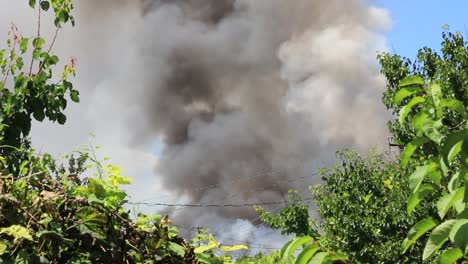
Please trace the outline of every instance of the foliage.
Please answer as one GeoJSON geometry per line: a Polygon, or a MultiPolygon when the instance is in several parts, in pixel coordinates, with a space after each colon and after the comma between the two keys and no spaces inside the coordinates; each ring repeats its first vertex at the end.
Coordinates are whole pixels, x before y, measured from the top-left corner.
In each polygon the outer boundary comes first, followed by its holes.
{"type": "MultiPolygon", "coordinates": [[[[129,183],[129,179],[122,176],[119,168],[111,165],[104,166],[94,162],[94,171],[98,171],[99,177],[94,177],[83,180],[69,171],[83,170],[82,166],[87,167],[83,157],[78,164],[72,159],[70,168],[63,172],[63,166],[57,166],[54,160],[48,155],[39,156],[30,149],[28,155],[29,159],[23,162],[22,175],[11,176],[3,163],[0,176],[0,255],[3,263],[23,262],[24,263],[146,263],[150,260],[159,263],[185,263],[194,261],[193,248],[185,241],[177,236],[177,229],[170,225],[159,216],[139,214],[136,220],[132,219],[124,209],[127,196],[125,192],[120,189],[120,185],[129,183]]],[[[86,152],[81,152],[80,157],[91,156],[86,152]]]]}
{"type": "Polygon", "coordinates": [[[56,34],[63,24],[70,22],[73,26],[74,20],[70,12],[73,8],[72,0],[29,0],[30,6],[38,9],[38,34],[33,38],[23,38],[12,24],[6,49],[0,50],[0,65],[2,77],[0,86],[0,263],[197,263],[193,249],[190,244],[178,236],[177,228],[171,225],[169,219],[156,215],[139,214],[133,219],[124,208],[127,201],[127,194],[119,186],[130,183],[130,179],[122,176],[122,171],[116,166],[103,164],[96,159],[93,149],[82,149],[67,157],[68,165],[60,164],[48,154],[38,154],[31,148],[27,137],[30,131],[32,118],[42,122],[46,118],[61,124],[65,123],[66,117],[63,112],[66,108],[68,98],[75,102],[79,102],[79,93],[68,80],[68,76],[75,73],[75,59],[71,60],[59,77],[52,73],[60,59],[51,53],[55,37],[47,49],[40,33],[41,13],[52,9],[55,15],[56,34]],[[90,170],[94,171],[94,177],[84,178],[83,175],[90,170]],[[26,55],[31,55],[30,64],[25,68],[26,55]]]}
{"type": "Polygon", "coordinates": [[[284,245],[281,251],[281,259],[280,263],[289,264],[306,264],[310,263],[312,264],[316,263],[317,264],[322,263],[326,264],[333,263],[344,263],[349,261],[346,256],[340,253],[336,253],[328,250],[317,240],[309,236],[304,236],[302,237],[297,237],[293,239],[284,245]],[[294,253],[299,250],[297,257],[294,253]]]}
{"type": "MultiPolygon", "coordinates": [[[[58,30],[64,24],[70,21],[74,24],[73,16],[69,12],[74,8],[70,0],[57,0],[47,1],[41,0],[38,9],[38,22],[37,35],[31,38],[22,37],[15,25],[11,25],[7,47],[0,50],[0,141],[0,145],[7,145],[14,148],[0,148],[0,155],[10,160],[10,169],[18,169],[17,160],[22,158],[15,152],[15,148],[27,146],[26,139],[30,132],[32,119],[42,121],[46,118],[51,121],[63,124],[67,121],[64,112],[67,106],[68,98],[75,102],[79,102],[79,93],[68,80],[69,74],[74,74],[75,61],[73,57],[59,76],[54,75],[53,68],[60,62],[59,57],[52,54],[52,48],[56,38],[46,48],[46,40],[41,36],[40,27],[41,11],[47,11],[52,6],[56,17],[55,24],[58,30]]],[[[30,0],[29,3],[32,7],[36,7],[36,0],[30,0]]]]}
{"type": "MultiPolygon", "coordinates": [[[[422,76],[426,81],[438,83],[442,87],[441,92],[441,96],[447,99],[455,99],[461,102],[465,102],[465,108],[466,110],[468,99],[468,46],[461,33],[451,33],[446,25],[442,34],[442,49],[440,54],[429,48],[425,47],[419,50],[416,60],[412,64],[410,59],[394,54],[382,53],[377,57],[382,67],[381,73],[386,77],[387,83],[387,88],[383,95],[382,102],[398,116],[402,111],[408,113],[411,107],[403,108],[408,104],[409,97],[402,102],[395,100],[396,93],[400,91],[399,83],[407,76],[422,76]]],[[[388,124],[389,130],[392,135],[396,144],[405,145],[416,137],[416,131],[409,123],[396,120],[391,120],[388,124]]],[[[445,115],[442,121],[444,126],[450,130],[455,130],[461,128],[466,121],[463,117],[452,112],[445,115]]],[[[418,155],[431,155],[435,150],[426,145],[418,155]]],[[[415,91],[410,87],[406,87],[405,93],[415,91]]]]}
{"type": "Polygon", "coordinates": [[[203,229],[198,233],[196,237],[192,239],[192,244],[197,246],[194,250],[197,259],[200,263],[207,264],[229,264],[233,263],[231,257],[227,254],[235,251],[246,250],[248,249],[248,247],[240,244],[231,246],[221,245],[222,244],[214,239],[213,235],[209,234],[207,229],[203,229]]]}
{"type": "Polygon", "coordinates": [[[280,263],[281,260],[280,251],[275,251],[267,255],[265,254],[259,253],[253,256],[243,256],[237,259],[235,263],[238,264],[265,264],[280,263]]]}
{"type": "Polygon", "coordinates": [[[263,222],[267,224],[274,229],[280,229],[283,235],[288,235],[293,234],[297,236],[305,236],[309,235],[314,237],[318,237],[318,233],[312,228],[312,222],[309,217],[309,209],[307,205],[303,205],[300,197],[297,192],[292,190],[288,192],[289,201],[289,205],[281,210],[276,216],[266,211],[260,207],[255,208],[259,214],[260,218],[263,222]]]}
{"type": "Polygon", "coordinates": [[[415,215],[407,215],[404,205],[410,195],[407,178],[407,170],[402,169],[396,162],[387,162],[383,156],[370,153],[366,159],[353,151],[346,150],[338,153],[341,164],[329,169],[321,171],[323,183],[312,190],[317,205],[317,209],[320,219],[320,227],[323,234],[324,244],[336,251],[340,250],[356,263],[384,263],[409,262],[418,260],[417,256],[422,252],[422,246],[418,244],[404,255],[399,254],[401,242],[406,236],[407,231],[416,221],[416,216],[422,215],[423,212],[435,212],[434,208],[428,205],[418,209],[415,215]]]}
{"type": "MultiPolygon", "coordinates": [[[[403,251],[407,250],[420,236],[432,230],[427,241],[421,258],[425,261],[439,254],[439,261],[444,260],[444,263],[451,263],[462,258],[468,261],[468,211],[467,207],[468,197],[468,124],[455,129],[444,125],[444,120],[450,119],[454,117],[463,119],[462,125],[468,118],[466,101],[460,101],[451,97],[443,97],[442,86],[432,82],[428,82],[420,76],[416,75],[403,79],[400,83],[400,90],[396,93],[395,102],[401,102],[408,97],[407,103],[401,108],[414,107],[407,116],[400,113],[400,123],[411,126],[415,132],[416,136],[406,147],[404,153],[409,153],[402,156],[402,166],[406,166],[413,153],[428,145],[433,150],[433,154],[427,156],[409,177],[409,184],[413,195],[408,202],[408,207],[415,208],[424,196],[436,190],[440,190],[439,198],[436,204],[439,219],[435,219],[430,215],[418,222],[412,229],[403,243],[403,251]],[[415,100],[419,100],[417,104],[411,105],[415,100]],[[415,201],[412,197],[420,197],[415,201]],[[411,88],[411,93],[405,92],[411,88]]],[[[455,90],[449,92],[456,96],[455,90]]]]}

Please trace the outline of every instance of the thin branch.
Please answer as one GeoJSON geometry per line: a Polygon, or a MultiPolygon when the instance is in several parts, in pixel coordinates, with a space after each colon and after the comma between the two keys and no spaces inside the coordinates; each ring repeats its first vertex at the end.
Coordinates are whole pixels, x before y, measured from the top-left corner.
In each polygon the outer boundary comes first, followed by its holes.
{"type": "MultiPolygon", "coordinates": [[[[52,40],[52,42],[48,49],[47,53],[50,53],[56,41],[58,34],[60,28],[56,28],[56,30],[54,36],[52,40]]],[[[42,70],[43,66],[45,62],[46,61],[41,61],[40,65],[39,66],[37,74],[39,74],[42,70]]],[[[57,83],[58,84],[60,81],[57,83]]]]}
{"type": "MultiPolygon", "coordinates": [[[[40,38],[41,22],[41,8],[39,4],[38,8],[38,12],[37,27],[37,36],[38,40],[40,38]]],[[[31,76],[34,62],[34,55],[32,55],[32,57],[30,65],[29,76],[31,76]]]]}
{"type": "Polygon", "coordinates": [[[57,36],[60,29],[61,28],[56,28],[56,29],[51,45],[49,46],[48,53],[50,53],[56,41],[57,36]]]}

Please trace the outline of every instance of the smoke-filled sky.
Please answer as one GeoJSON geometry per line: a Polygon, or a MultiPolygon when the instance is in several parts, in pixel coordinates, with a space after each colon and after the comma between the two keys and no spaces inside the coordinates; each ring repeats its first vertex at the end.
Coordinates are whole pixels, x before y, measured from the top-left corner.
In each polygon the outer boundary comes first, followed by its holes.
{"type": "MultiPolygon", "coordinates": [[[[134,180],[134,184],[129,190],[133,201],[209,204],[230,203],[257,203],[282,201],[288,189],[295,188],[307,195],[307,186],[320,181],[314,174],[315,169],[332,163],[334,151],[348,146],[365,152],[370,147],[384,147],[386,142],[385,123],[389,116],[379,100],[385,84],[375,60],[377,52],[399,47],[412,40],[404,33],[405,39],[391,38],[401,33],[392,31],[392,26],[401,31],[408,21],[403,17],[391,17],[391,10],[384,8],[388,1],[340,0],[170,0],[81,0],[76,3],[77,28],[67,28],[59,33],[55,52],[64,58],[76,56],[78,63],[75,85],[82,93],[81,103],[67,109],[68,123],[62,127],[45,123],[34,125],[32,136],[35,146],[43,151],[62,153],[89,141],[89,133],[95,134],[94,143],[104,146],[98,154],[112,157],[114,163],[121,165],[134,180]]],[[[165,210],[184,227],[208,225],[216,232],[238,240],[265,241],[277,240],[277,234],[264,227],[257,228],[249,221],[257,217],[251,209],[240,208],[234,209],[193,208],[184,209],[138,208],[146,211],[165,210]]],[[[35,17],[25,1],[0,0],[0,40],[4,40],[9,22],[13,20],[26,37],[34,31],[35,17]]],[[[52,37],[53,28],[44,29],[44,36],[52,37]]],[[[392,9],[399,14],[406,10],[391,4],[392,9]]],[[[440,24],[430,31],[440,33],[440,24]]]]}

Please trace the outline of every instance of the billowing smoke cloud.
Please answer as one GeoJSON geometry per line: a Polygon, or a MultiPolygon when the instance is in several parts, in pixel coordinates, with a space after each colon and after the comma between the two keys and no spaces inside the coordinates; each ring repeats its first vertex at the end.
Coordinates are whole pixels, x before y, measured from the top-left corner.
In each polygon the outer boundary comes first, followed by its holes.
{"type": "MultiPolygon", "coordinates": [[[[364,1],[258,0],[219,0],[207,1],[153,1],[144,9],[143,27],[140,32],[140,48],[145,70],[141,84],[144,88],[141,113],[144,123],[132,123],[136,141],[145,144],[161,137],[164,141],[165,147],[157,170],[164,186],[196,203],[225,203],[281,201],[288,189],[296,186],[284,181],[303,176],[312,176],[315,169],[330,158],[335,151],[343,147],[365,148],[385,141],[384,122],[385,110],[380,106],[379,99],[383,81],[374,62],[377,48],[384,48],[378,32],[388,26],[388,17],[384,10],[368,6],[364,1]],[[200,190],[198,186],[217,186],[200,190]],[[263,177],[251,177],[271,171],[263,177]]],[[[210,211],[227,218],[252,217],[252,209],[220,209],[210,211]]],[[[194,219],[201,224],[206,223],[206,211],[184,210],[176,214],[182,219],[194,219]]]]}
{"type": "MultiPolygon", "coordinates": [[[[362,150],[384,143],[386,139],[385,126],[386,112],[379,102],[384,83],[375,61],[376,51],[386,48],[381,33],[389,27],[390,19],[386,10],[371,6],[372,2],[361,0],[119,0],[82,0],[77,2],[77,30],[62,34],[64,41],[58,44],[59,52],[72,51],[78,58],[78,86],[82,91],[87,116],[78,108],[71,111],[70,123],[76,118],[105,137],[129,143],[137,148],[147,148],[162,139],[164,148],[155,169],[164,190],[176,194],[167,200],[158,193],[144,192],[154,202],[182,202],[202,204],[223,203],[231,204],[282,201],[288,189],[306,190],[306,186],[319,181],[318,176],[312,176],[316,168],[332,163],[334,152],[347,146],[362,150]]],[[[220,231],[228,223],[251,230],[244,220],[256,217],[252,209],[240,208],[178,208],[169,214],[183,225],[208,226],[220,231]]],[[[90,132],[82,129],[70,131],[83,134],[90,132]]],[[[234,232],[233,236],[245,238],[245,234],[234,232]]],[[[142,190],[134,190],[135,196],[140,198],[142,190]]],[[[265,229],[257,229],[260,233],[266,236],[265,229]]]]}

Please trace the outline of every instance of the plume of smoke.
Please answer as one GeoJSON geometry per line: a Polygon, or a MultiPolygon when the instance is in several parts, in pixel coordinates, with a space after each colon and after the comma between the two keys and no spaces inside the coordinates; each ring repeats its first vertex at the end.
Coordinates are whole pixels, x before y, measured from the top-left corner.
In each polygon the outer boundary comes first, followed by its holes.
{"type": "MultiPolygon", "coordinates": [[[[80,87],[85,89],[82,96],[88,99],[88,115],[105,116],[108,121],[100,126],[128,128],[117,140],[130,139],[131,145],[148,146],[161,139],[165,144],[156,169],[164,189],[177,194],[182,201],[194,203],[249,203],[281,201],[289,188],[305,190],[306,185],[320,180],[313,173],[315,169],[331,162],[335,151],[347,146],[364,150],[385,141],[385,121],[387,113],[379,101],[384,82],[374,61],[375,51],[385,49],[385,44],[381,34],[390,24],[389,13],[363,0],[133,0],[77,1],[78,30],[72,32],[58,48],[79,47],[80,87]],[[299,177],[307,177],[308,181],[291,181],[299,177]]],[[[256,217],[252,209],[238,208],[176,210],[172,214],[181,225],[208,225],[216,230],[230,224],[250,230],[253,226],[244,220],[256,217]]],[[[83,118],[80,110],[75,110],[74,117],[83,118]]],[[[258,234],[264,234],[264,230],[258,229],[258,234]]]]}
{"type": "MultiPolygon", "coordinates": [[[[384,10],[373,7],[362,1],[276,0],[242,0],[190,1],[152,1],[144,11],[143,26],[140,30],[141,50],[145,71],[142,78],[143,93],[141,114],[145,123],[132,123],[136,142],[150,142],[161,136],[166,145],[157,170],[165,187],[196,203],[264,202],[281,200],[288,189],[300,186],[305,182],[284,183],[285,179],[312,175],[315,169],[331,157],[336,150],[345,147],[354,147],[362,150],[385,140],[385,110],[380,106],[379,99],[383,81],[374,62],[376,48],[383,48],[383,41],[378,33],[386,28],[389,20],[384,10]],[[195,187],[210,185],[217,187],[200,190],[195,187]],[[266,172],[274,172],[254,179],[250,178],[266,172]],[[232,179],[247,179],[234,183],[232,179]]],[[[210,212],[228,219],[253,217],[252,210],[223,208],[210,212]]],[[[206,223],[206,211],[182,210],[177,212],[181,219],[188,219],[206,223]]]]}

